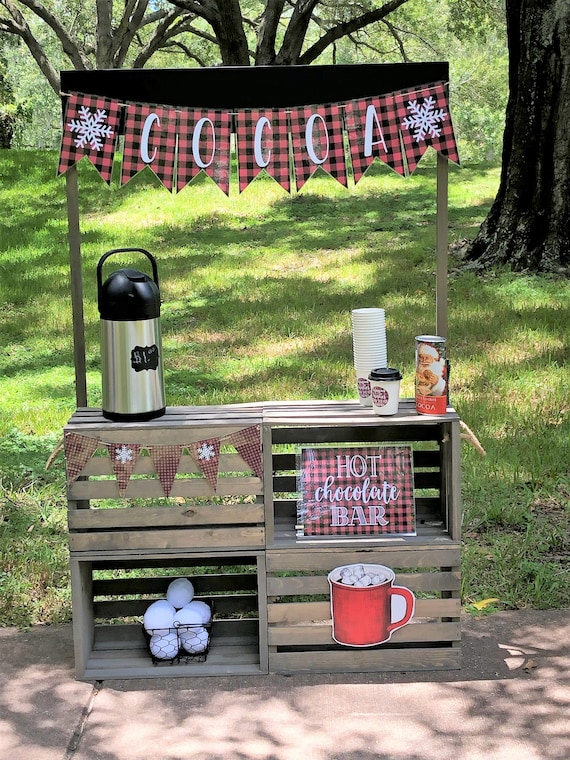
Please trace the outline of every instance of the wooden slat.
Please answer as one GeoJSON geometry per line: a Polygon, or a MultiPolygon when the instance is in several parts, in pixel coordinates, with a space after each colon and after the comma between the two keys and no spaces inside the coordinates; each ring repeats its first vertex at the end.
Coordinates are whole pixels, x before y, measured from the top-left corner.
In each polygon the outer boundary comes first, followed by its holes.
{"type": "Polygon", "coordinates": [[[264,518],[263,504],[244,504],[200,505],[181,504],[167,507],[138,507],[110,509],[74,510],[68,512],[68,523],[70,531],[100,530],[119,530],[154,527],[154,528],[232,525],[241,524],[262,523],[264,518]]]}
{"type": "Polygon", "coordinates": [[[348,650],[319,652],[312,651],[300,652],[269,652],[269,672],[274,673],[317,673],[403,671],[448,670],[461,668],[461,650],[453,647],[411,648],[398,649],[348,650]]]}
{"type": "MultiPolygon", "coordinates": [[[[321,602],[289,602],[275,604],[269,603],[268,608],[268,624],[281,623],[291,624],[324,621],[330,620],[330,601],[321,602]]],[[[460,600],[455,598],[443,599],[416,599],[414,618],[424,618],[459,617],[461,609],[460,600]]]]}
{"type": "Polygon", "coordinates": [[[342,549],[338,548],[307,551],[297,549],[287,550],[267,550],[267,573],[302,570],[306,571],[321,570],[328,572],[337,566],[362,562],[387,565],[394,568],[460,567],[460,545],[438,546],[414,545],[403,547],[388,544],[382,547],[374,546],[368,549],[360,548],[342,549]]]}
{"type": "Polygon", "coordinates": [[[124,552],[149,549],[155,550],[166,549],[170,550],[194,548],[215,549],[243,548],[262,549],[265,544],[264,528],[257,526],[228,527],[167,530],[130,531],[112,532],[104,531],[80,533],[70,533],[69,538],[70,552],[85,552],[119,550],[124,552]]]}
{"type": "MultiPolygon", "coordinates": [[[[87,463],[81,472],[79,476],[113,476],[113,466],[109,455],[94,455],[87,463]]],[[[251,473],[251,470],[238,453],[222,453],[219,457],[219,473],[236,473],[240,472],[251,473]]],[[[200,469],[192,457],[188,455],[181,455],[177,470],[177,474],[189,474],[193,473],[201,475],[200,469]]],[[[151,457],[141,455],[137,459],[133,474],[157,474],[151,457]]]]}
{"type": "MultiPolygon", "coordinates": [[[[330,646],[334,643],[331,635],[332,627],[330,623],[308,625],[294,625],[269,626],[268,645],[286,648],[305,646],[330,646]]],[[[460,624],[456,622],[412,623],[404,626],[393,633],[390,640],[390,644],[405,643],[428,643],[460,641],[460,624]]]]}
{"type": "MultiPolygon", "coordinates": [[[[159,498],[164,497],[162,486],[158,479],[143,478],[134,478],[130,480],[124,497],[120,496],[117,480],[94,480],[76,481],[68,487],[68,498],[72,500],[134,498],[159,498]]],[[[254,477],[239,477],[219,478],[215,495],[205,478],[194,478],[188,479],[176,478],[169,497],[208,498],[226,496],[260,496],[263,492],[261,479],[254,477]]]]}
{"type": "MultiPolygon", "coordinates": [[[[326,576],[307,576],[279,577],[269,576],[267,580],[267,596],[281,596],[323,594],[329,593],[330,587],[326,576]]],[[[418,573],[397,574],[395,585],[405,586],[415,592],[429,592],[456,591],[460,589],[460,572],[426,572],[418,573]]]]}
{"type": "MultiPolygon", "coordinates": [[[[142,617],[153,599],[142,599],[116,600],[96,601],[93,605],[93,613],[95,618],[108,620],[118,618],[142,617]]],[[[231,614],[235,615],[255,612],[257,608],[257,594],[228,594],[217,596],[213,599],[215,606],[215,614],[222,616],[231,614]]],[[[207,594],[200,597],[206,601],[210,600],[207,594]]]]}
{"type": "MultiPolygon", "coordinates": [[[[150,577],[126,577],[93,579],[93,598],[105,596],[144,595],[157,597],[164,596],[170,582],[176,578],[180,577],[180,574],[166,576],[150,577]]],[[[255,573],[231,572],[233,573],[192,574],[188,575],[195,589],[196,598],[213,592],[245,590],[250,591],[257,590],[257,577],[255,573]]]]}

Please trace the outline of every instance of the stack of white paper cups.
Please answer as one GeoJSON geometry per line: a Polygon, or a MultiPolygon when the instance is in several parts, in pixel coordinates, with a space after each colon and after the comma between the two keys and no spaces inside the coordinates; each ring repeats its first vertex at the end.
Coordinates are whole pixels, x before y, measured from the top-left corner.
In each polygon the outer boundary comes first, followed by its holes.
{"type": "Polygon", "coordinates": [[[353,355],[357,386],[360,403],[366,406],[372,406],[370,382],[368,378],[372,369],[387,366],[387,353],[385,319],[385,310],[380,308],[360,308],[352,310],[353,342],[353,355]]]}

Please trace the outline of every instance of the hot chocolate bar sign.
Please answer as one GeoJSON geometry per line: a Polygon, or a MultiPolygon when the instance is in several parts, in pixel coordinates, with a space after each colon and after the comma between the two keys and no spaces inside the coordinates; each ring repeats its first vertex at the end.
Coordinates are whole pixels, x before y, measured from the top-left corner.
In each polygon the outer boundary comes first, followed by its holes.
{"type": "Polygon", "coordinates": [[[290,193],[293,178],[297,191],[321,167],[344,186],[348,185],[348,162],[344,147],[347,143],[354,182],[358,182],[376,157],[402,176],[412,173],[429,146],[455,163],[459,160],[449,108],[448,87],[441,82],[394,93],[340,103],[280,109],[228,110],[179,109],[168,106],[119,102],[98,96],[72,93],[67,98],[58,173],[62,174],[86,155],[106,182],[110,184],[120,131],[125,132],[120,181],[122,185],[148,166],[168,190],[178,193],[201,172],[209,176],[225,193],[230,194],[231,136],[235,132],[239,188],[241,193],[263,170],[290,193]]]}

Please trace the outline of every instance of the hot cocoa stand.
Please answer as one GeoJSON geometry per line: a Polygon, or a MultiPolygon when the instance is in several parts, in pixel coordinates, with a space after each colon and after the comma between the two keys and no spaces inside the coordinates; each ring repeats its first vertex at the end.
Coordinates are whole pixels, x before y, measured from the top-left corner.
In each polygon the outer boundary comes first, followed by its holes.
{"type": "MultiPolygon", "coordinates": [[[[273,401],[216,406],[167,407],[164,415],[146,420],[110,419],[87,405],[79,203],[76,163],[85,153],[109,183],[117,137],[105,149],[103,137],[125,133],[123,181],[158,157],[150,133],[166,128],[164,155],[159,155],[161,179],[169,189],[179,189],[202,169],[228,192],[229,174],[212,160],[223,136],[235,133],[238,146],[249,126],[259,136],[269,124],[280,125],[281,111],[297,112],[304,128],[289,123],[293,152],[301,134],[310,158],[294,163],[297,188],[311,175],[306,161],[320,162],[318,146],[309,142],[307,124],[322,124],[333,146],[335,130],[357,131],[364,164],[352,153],[352,167],[363,171],[376,155],[402,174],[411,171],[429,144],[437,150],[436,333],[447,335],[447,162],[457,158],[450,134],[434,128],[420,149],[417,140],[406,141],[396,114],[414,102],[428,120],[442,111],[438,97],[447,98],[447,63],[390,65],[235,68],[174,70],[63,72],[64,125],[74,125],[59,165],[67,186],[77,405],[65,431],[76,675],[81,679],[304,672],[448,669],[460,667],[460,434],[458,414],[449,406],[445,414],[417,414],[414,400],[403,400],[396,415],[379,418],[357,401],[273,401]],[[140,620],[152,600],[163,596],[170,581],[178,576],[191,577],[197,597],[212,604],[214,614],[207,657],[156,662],[150,658],[140,620]],[[354,499],[352,510],[339,506],[330,529],[317,529],[320,518],[299,509],[300,496],[310,481],[312,462],[320,459],[324,476],[312,493],[354,499]],[[408,484],[401,526],[395,531],[389,523],[389,494],[406,490],[397,478],[408,484]],[[354,628],[367,628],[376,606],[381,604],[387,619],[370,641],[354,639],[354,628]],[[211,126],[215,139],[206,155],[187,132],[211,126]],[[358,571],[365,578],[346,582],[358,586],[359,597],[337,588],[341,575],[358,571]],[[333,594],[352,625],[334,627],[340,613],[330,608],[333,594]],[[86,146],[87,121],[95,128],[97,148],[86,146]],[[382,457],[393,462],[389,477],[375,468],[382,457]],[[185,144],[196,165],[189,168],[180,152],[185,144]],[[369,579],[378,567],[386,576],[369,579]],[[371,588],[383,587],[377,602],[371,588]],[[381,508],[375,502],[371,495],[385,499],[381,508]]],[[[288,190],[289,166],[266,165],[254,139],[251,150],[288,190]]],[[[323,167],[343,182],[342,155],[323,167]]],[[[239,182],[252,179],[245,168],[239,182]]]]}

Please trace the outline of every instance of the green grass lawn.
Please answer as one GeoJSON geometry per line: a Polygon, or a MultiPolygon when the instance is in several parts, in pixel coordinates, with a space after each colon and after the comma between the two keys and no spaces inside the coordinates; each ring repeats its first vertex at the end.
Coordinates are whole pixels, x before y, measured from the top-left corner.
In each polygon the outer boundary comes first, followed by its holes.
{"type": "MultiPolygon", "coordinates": [[[[314,177],[298,195],[290,196],[270,179],[259,179],[239,196],[234,182],[229,199],[208,179],[201,179],[177,195],[171,195],[146,171],[123,188],[108,188],[85,161],[79,167],[89,404],[100,405],[99,322],[96,301],[96,264],[108,249],[133,246],[146,248],[157,257],[163,302],[162,321],[167,403],[187,405],[270,399],[355,398],[350,311],[354,307],[376,305],[386,309],[389,364],[403,370],[403,395],[413,396],[414,335],[435,330],[435,170],[428,165],[406,180],[378,165],[355,187],[346,189],[326,176],[314,177]]],[[[452,364],[451,401],[487,451],[484,458],[466,441],[462,450],[464,514],[463,603],[467,607],[490,597],[501,600],[487,609],[570,606],[569,555],[570,440],[568,374],[570,334],[570,281],[498,270],[481,277],[458,271],[450,259],[448,344],[452,364]]],[[[68,620],[71,611],[67,568],[63,462],[60,456],[46,473],[44,465],[75,405],[71,310],[64,178],[56,178],[56,153],[4,151],[0,152],[0,295],[1,299],[0,408],[0,625],[68,620]]],[[[450,169],[450,242],[458,242],[475,234],[497,190],[499,171],[497,167],[471,166],[450,169]]],[[[128,263],[117,257],[105,272],[128,263]]]]}

